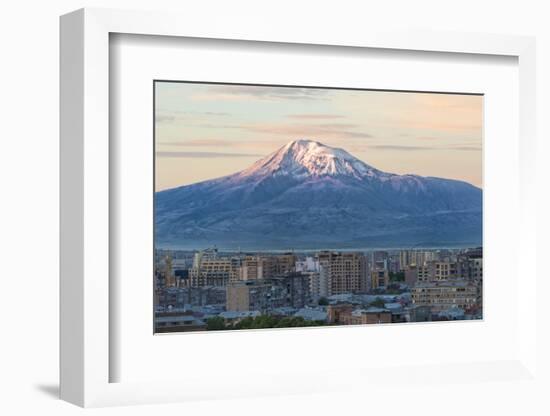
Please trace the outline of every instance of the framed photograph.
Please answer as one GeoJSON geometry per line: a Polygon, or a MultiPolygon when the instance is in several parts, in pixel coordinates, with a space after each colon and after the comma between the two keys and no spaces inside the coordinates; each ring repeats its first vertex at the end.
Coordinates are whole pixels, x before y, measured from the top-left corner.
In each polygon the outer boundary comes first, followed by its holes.
{"type": "Polygon", "coordinates": [[[363,31],[360,36],[328,35],[320,29],[308,33],[254,25],[236,34],[229,21],[208,29],[188,16],[86,9],[61,17],[61,397],[82,407],[282,394],[329,393],[345,390],[404,391],[432,384],[461,383],[473,389],[481,382],[536,383],[536,310],[531,291],[538,279],[534,263],[525,260],[535,248],[534,191],[529,182],[534,170],[534,39],[502,35],[363,31]]]}
{"type": "Polygon", "coordinates": [[[231,330],[482,319],[482,153],[483,95],[476,94],[382,91],[354,89],[168,81],[154,80],[155,136],[155,333],[219,330],[231,330]]]}

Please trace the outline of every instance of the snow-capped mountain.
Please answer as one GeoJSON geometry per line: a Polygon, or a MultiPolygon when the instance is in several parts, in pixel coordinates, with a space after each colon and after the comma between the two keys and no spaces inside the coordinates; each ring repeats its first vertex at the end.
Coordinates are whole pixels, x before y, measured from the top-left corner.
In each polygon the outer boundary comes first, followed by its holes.
{"type": "Polygon", "coordinates": [[[344,150],[326,146],[316,141],[308,140],[297,140],[291,142],[265,158],[260,160],[247,169],[239,173],[235,178],[242,178],[248,176],[265,177],[271,175],[289,175],[297,178],[347,175],[359,178],[370,175],[382,173],[354,157],[344,150]]]}
{"type": "Polygon", "coordinates": [[[414,245],[436,246],[451,245],[473,245],[481,243],[481,225],[482,193],[480,189],[461,181],[413,175],[399,175],[381,171],[361,161],[342,149],[333,148],[311,140],[297,140],[289,143],[241,172],[220,178],[159,192],[155,195],[155,213],[156,239],[158,247],[194,248],[211,245],[228,248],[259,249],[317,248],[406,247],[414,245]]]}

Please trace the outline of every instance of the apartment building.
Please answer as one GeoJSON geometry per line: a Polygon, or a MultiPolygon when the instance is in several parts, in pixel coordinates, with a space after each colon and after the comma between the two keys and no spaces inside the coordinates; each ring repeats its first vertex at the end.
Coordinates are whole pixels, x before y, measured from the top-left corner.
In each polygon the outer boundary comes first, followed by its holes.
{"type": "Polygon", "coordinates": [[[328,296],[344,293],[350,293],[368,291],[368,284],[365,258],[363,254],[351,252],[350,253],[338,252],[324,251],[317,254],[317,258],[320,266],[326,270],[327,276],[327,288],[328,296]]]}
{"type": "Polygon", "coordinates": [[[433,313],[437,313],[447,309],[452,306],[457,306],[462,309],[467,310],[475,306],[478,301],[478,285],[464,280],[450,280],[446,281],[419,282],[411,288],[411,293],[413,304],[421,306],[430,306],[433,313]]]}

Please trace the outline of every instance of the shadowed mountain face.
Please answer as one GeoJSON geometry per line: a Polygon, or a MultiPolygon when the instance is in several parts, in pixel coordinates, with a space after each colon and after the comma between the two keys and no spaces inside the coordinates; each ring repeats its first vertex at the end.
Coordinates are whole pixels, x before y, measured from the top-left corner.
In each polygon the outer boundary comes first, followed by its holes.
{"type": "Polygon", "coordinates": [[[391,247],[431,246],[472,246],[482,244],[482,190],[465,182],[432,177],[386,173],[366,164],[345,151],[308,140],[298,140],[288,144],[242,171],[228,176],[159,192],[155,196],[155,228],[157,249],[165,247],[188,249],[216,245],[221,248],[250,250],[259,249],[297,249],[391,247]]]}

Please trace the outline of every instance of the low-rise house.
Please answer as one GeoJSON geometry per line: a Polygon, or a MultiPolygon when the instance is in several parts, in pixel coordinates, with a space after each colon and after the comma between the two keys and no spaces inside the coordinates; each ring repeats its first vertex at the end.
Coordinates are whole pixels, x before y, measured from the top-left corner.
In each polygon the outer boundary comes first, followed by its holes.
{"type": "Polygon", "coordinates": [[[353,311],[351,315],[351,321],[350,323],[358,325],[361,324],[373,324],[388,323],[392,323],[392,312],[388,310],[383,308],[378,308],[372,307],[367,309],[358,309],[353,311]]]}
{"type": "Polygon", "coordinates": [[[315,308],[302,308],[295,313],[294,316],[303,318],[308,321],[327,321],[328,315],[327,311],[321,309],[315,308]]]}
{"type": "Polygon", "coordinates": [[[236,323],[242,320],[243,319],[250,317],[254,318],[259,316],[261,315],[260,311],[226,311],[219,314],[219,316],[223,318],[227,323],[236,323]]]}
{"type": "Polygon", "coordinates": [[[461,320],[465,319],[465,311],[457,306],[453,306],[441,312],[440,311],[439,316],[440,318],[450,320],[461,320]]]}
{"type": "Polygon", "coordinates": [[[354,307],[352,304],[345,303],[341,304],[328,305],[327,310],[328,322],[332,324],[340,324],[342,325],[351,324],[351,317],[354,307]]]}
{"type": "Polygon", "coordinates": [[[189,331],[202,331],[206,329],[206,324],[204,320],[188,314],[182,315],[165,314],[164,316],[155,316],[155,332],[161,333],[189,331]]]}

